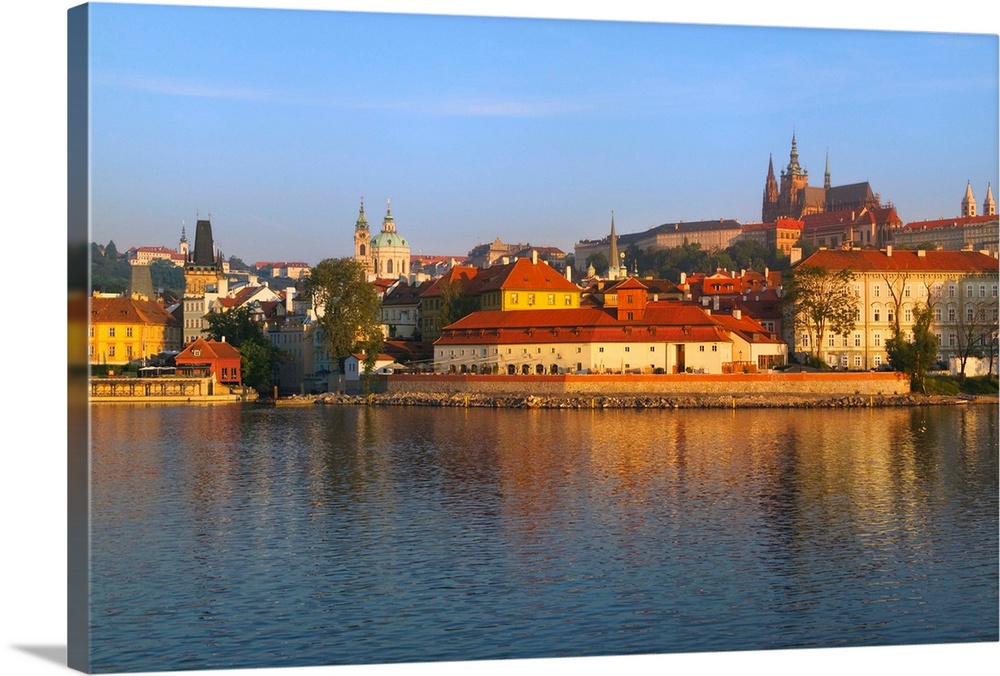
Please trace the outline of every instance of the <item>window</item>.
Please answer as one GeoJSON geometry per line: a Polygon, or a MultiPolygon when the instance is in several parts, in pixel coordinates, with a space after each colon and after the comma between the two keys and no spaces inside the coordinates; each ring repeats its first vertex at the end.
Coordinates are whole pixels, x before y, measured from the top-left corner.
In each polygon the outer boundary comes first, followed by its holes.
{"type": "Polygon", "coordinates": [[[800,345],[808,347],[810,343],[810,339],[808,334],[801,334],[800,339],[800,345]]]}
{"type": "Polygon", "coordinates": [[[511,293],[511,303],[514,304],[518,303],[518,294],[516,293],[511,293]]]}
{"type": "Polygon", "coordinates": [[[948,311],[948,321],[952,323],[956,321],[956,312],[955,308],[949,308],[948,311]]]}
{"type": "Polygon", "coordinates": [[[874,346],[879,347],[881,347],[881,336],[879,333],[875,333],[873,337],[874,346]]]}
{"type": "Polygon", "coordinates": [[[905,285],[904,287],[903,296],[906,297],[910,297],[911,295],[911,289],[909,285],[905,285]]]}
{"type": "Polygon", "coordinates": [[[948,294],[949,298],[954,298],[955,296],[955,285],[953,284],[949,284],[948,290],[948,294]]]}
{"type": "Polygon", "coordinates": [[[835,343],[835,335],[831,333],[828,337],[828,347],[834,347],[835,343]]]}
{"type": "Polygon", "coordinates": [[[967,308],[967,322],[971,323],[974,319],[974,310],[971,306],[967,308]]]}
{"type": "Polygon", "coordinates": [[[717,345],[712,345],[712,352],[717,352],[717,345]]]}
{"type": "Polygon", "coordinates": [[[873,319],[877,322],[880,321],[881,313],[880,315],[880,310],[876,308],[874,311],[873,319]]]}
{"type": "Polygon", "coordinates": [[[861,289],[860,285],[854,285],[854,293],[855,297],[860,298],[861,296],[861,289]]]}
{"type": "Polygon", "coordinates": [[[630,348],[629,346],[625,346],[624,350],[626,353],[630,352],[630,348]]]}
{"type": "Polygon", "coordinates": [[[535,304],[535,294],[531,293],[527,295],[527,302],[529,306],[535,304]]]}
{"type": "Polygon", "coordinates": [[[94,336],[94,328],[92,325],[89,329],[89,337],[93,338],[94,336]]]}
{"type": "Polygon", "coordinates": [[[702,352],[706,351],[705,350],[705,346],[704,345],[700,345],[699,347],[699,351],[702,352]]]}
{"type": "Polygon", "coordinates": [[[998,284],[997,286],[996,284],[992,286],[992,297],[997,299],[998,295],[998,284]]]}
{"type": "Polygon", "coordinates": [[[112,357],[115,356],[115,347],[116,346],[113,345],[109,346],[109,350],[108,354],[112,357]]]}
{"type": "Polygon", "coordinates": [[[656,349],[655,346],[650,346],[650,352],[655,352],[656,349]]]}
{"type": "Polygon", "coordinates": [[[882,362],[881,355],[875,355],[873,359],[873,363],[876,368],[880,366],[882,362]]]}
{"type": "Polygon", "coordinates": [[[877,284],[873,286],[873,294],[875,298],[880,297],[880,286],[881,285],[877,284]]]}
{"type": "Polygon", "coordinates": [[[971,298],[974,294],[974,288],[972,284],[967,284],[966,291],[966,296],[971,298]]]}
{"type": "Polygon", "coordinates": [[[564,296],[564,305],[569,306],[573,305],[572,304],[571,295],[567,294],[565,295],[564,296]]]}
{"type": "Polygon", "coordinates": [[[843,335],[842,338],[842,344],[843,348],[848,346],[849,339],[847,335],[843,335]]]}
{"type": "Polygon", "coordinates": [[[577,354],[582,353],[582,347],[577,347],[576,350],[577,354]]]}
{"type": "Polygon", "coordinates": [[[854,346],[856,347],[860,347],[861,345],[861,336],[859,333],[855,333],[854,336],[854,346]]]}
{"type": "Polygon", "coordinates": [[[948,343],[950,347],[954,347],[956,343],[956,334],[952,333],[953,334],[949,334],[949,343],[948,343]]]}
{"type": "Polygon", "coordinates": [[[979,295],[982,299],[986,297],[986,288],[985,284],[979,286],[979,295]]]}
{"type": "Polygon", "coordinates": [[[110,327],[109,330],[109,337],[115,337],[115,327],[110,327]]]}
{"type": "Polygon", "coordinates": [[[904,320],[907,324],[912,322],[912,309],[910,308],[905,308],[904,311],[904,320]]]}
{"type": "Polygon", "coordinates": [[[940,308],[935,308],[934,311],[934,321],[938,323],[942,321],[942,312],[940,308]]]}
{"type": "Polygon", "coordinates": [[[548,294],[548,305],[555,305],[555,294],[548,294]]]}
{"type": "Polygon", "coordinates": [[[598,348],[599,353],[603,353],[605,351],[603,346],[598,348]]]}
{"type": "Polygon", "coordinates": [[[131,338],[133,334],[133,330],[132,327],[126,327],[126,337],[131,338]]]}
{"type": "Polygon", "coordinates": [[[855,355],[854,358],[854,364],[855,368],[860,368],[862,365],[862,356],[860,355],[855,355]]]}
{"type": "Polygon", "coordinates": [[[887,309],[887,321],[892,322],[893,322],[895,318],[894,311],[892,308],[888,308],[890,309],[887,309]]]}

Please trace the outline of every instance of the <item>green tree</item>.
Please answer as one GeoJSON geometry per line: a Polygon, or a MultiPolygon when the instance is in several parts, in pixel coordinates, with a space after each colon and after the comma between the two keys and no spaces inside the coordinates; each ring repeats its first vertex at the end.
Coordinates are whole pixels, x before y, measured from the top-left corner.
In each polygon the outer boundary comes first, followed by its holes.
{"type": "Polygon", "coordinates": [[[477,299],[464,294],[464,288],[461,282],[457,280],[442,283],[439,300],[440,304],[438,315],[439,327],[442,328],[453,323],[479,309],[479,304],[477,299]]]}
{"type": "Polygon", "coordinates": [[[792,321],[796,337],[801,326],[810,337],[808,350],[815,363],[820,360],[819,349],[820,343],[827,331],[845,336],[855,329],[857,300],[851,289],[852,276],[848,270],[835,271],[813,265],[806,266],[800,265],[787,274],[784,281],[783,307],[792,321]]]}
{"type": "Polygon", "coordinates": [[[185,287],[185,281],[183,268],[165,260],[159,259],[155,259],[150,264],[150,273],[154,289],[162,289],[177,298],[182,297],[185,287]]]}
{"type": "Polygon", "coordinates": [[[363,352],[365,356],[365,370],[372,370],[384,341],[380,316],[380,299],[376,288],[367,281],[362,264],[350,258],[324,259],[312,269],[305,283],[305,296],[311,300],[316,311],[318,325],[323,334],[330,357],[342,363],[345,358],[355,352],[363,352]]]}
{"type": "Polygon", "coordinates": [[[930,330],[934,313],[928,305],[914,307],[914,323],[912,329],[912,338],[908,340],[897,326],[893,330],[893,334],[886,343],[886,349],[890,365],[896,370],[908,374],[911,380],[911,388],[926,393],[925,378],[927,372],[936,359],[939,347],[939,340],[930,330]]]}
{"type": "Polygon", "coordinates": [[[286,358],[285,353],[271,343],[264,334],[262,328],[253,318],[250,308],[244,306],[224,312],[210,313],[206,319],[208,327],[204,332],[207,339],[228,342],[240,351],[242,379],[244,383],[262,394],[267,394],[273,384],[273,374],[280,361],[286,358]]]}
{"type": "Polygon", "coordinates": [[[600,252],[589,255],[585,262],[588,269],[593,266],[596,275],[607,275],[610,266],[606,255],[600,252]]]}
{"type": "Polygon", "coordinates": [[[251,271],[251,268],[241,259],[235,256],[230,256],[228,260],[229,265],[231,270],[242,271],[251,271]]]}

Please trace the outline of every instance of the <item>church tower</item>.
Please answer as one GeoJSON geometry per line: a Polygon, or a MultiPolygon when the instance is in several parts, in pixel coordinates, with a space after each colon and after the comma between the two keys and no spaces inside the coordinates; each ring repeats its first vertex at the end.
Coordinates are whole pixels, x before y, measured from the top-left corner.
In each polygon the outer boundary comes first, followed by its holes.
{"type": "Polygon", "coordinates": [[[186,237],[185,223],[182,220],[182,232],[178,248],[178,252],[183,256],[185,261],[187,260],[189,252],[189,248],[188,241],[186,237]]]}
{"type": "Polygon", "coordinates": [[[983,205],[983,215],[991,216],[996,215],[996,205],[992,193],[991,184],[988,183],[987,193],[983,205]]]}
{"type": "Polygon", "coordinates": [[[961,205],[961,217],[973,217],[977,215],[976,204],[971,188],[971,182],[969,182],[963,199],[961,205]]]}
{"type": "Polygon", "coordinates": [[[359,215],[355,225],[354,244],[354,257],[364,268],[366,276],[371,275],[374,271],[374,264],[371,247],[371,237],[369,224],[365,215],[363,196],[361,200],[359,215]]]}
{"type": "Polygon", "coordinates": [[[375,277],[390,279],[405,278],[409,277],[410,248],[407,240],[398,233],[391,211],[390,201],[387,199],[387,210],[383,220],[381,232],[371,240],[371,252],[373,263],[375,277]]]}
{"type": "Polygon", "coordinates": [[[808,185],[808,172],[803,170],[799,162],[796,137],[793,133],[789,164],[782,172],[781,178],[778,215],[799,218],[802,210],[801,196],[808,185]]]}
{"type": "Polygon", "coordinates": [[[829,153],[827,150],[826,157],[826,161],[824,177],[824,190],[829,191],[831,187],[831,181],[829,165],[829,153]]]}
{"type": "Polygon", "coordinates": [[[770,223],[776,221],[778,214],[779,189],[773,168],[773,157],[769,155],[768,169],[763,196],[762,213],[762,222],[770,223]]]}
{"type": "Polygon", "coordinates": [[[608,280],[623,279],[627,276],[627,269],[625,265],[623,256],[619,253],[618,244],[614,220],[614,214],[612,210],[611,227],[609,241],[609,250],[608,261],[609,265],[608,276],[608,280]]]}

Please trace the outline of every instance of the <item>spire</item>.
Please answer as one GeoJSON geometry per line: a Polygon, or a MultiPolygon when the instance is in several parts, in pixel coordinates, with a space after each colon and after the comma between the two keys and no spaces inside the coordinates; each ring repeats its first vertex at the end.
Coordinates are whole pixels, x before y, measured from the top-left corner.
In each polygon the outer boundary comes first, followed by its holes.
{"type": "Polygon", "coordinates": [[[609,249],[609,279],[615,279],[618,277],[618,271],[621,264],[619,256],[614,219],[614,213],[612,209],[611,228],[609,239],[610,248],[609,249]]]}
{"type": "Polygon", "coordinates": [[[393,217],[391,213],[391,201],[387,198],[387,209],[386,214],[383,220],[382,229],[383,232],[395,232],[395,226],[393,217]]]}
{"type": "Polygon", "coordinates": [[[196,225],[195,244],[193,254],[193,263],[200,266],[211,266],[215,264],[214,245],[212,234],[211,220],[198,220],[196,225]]]}
{"type": "Polygon", "coordinates": [[[824,177],[824,189],[829,190],[831,186],[830,174],[829,163],[829,153],[827,149],[826,156],[826,163],[824,177]]]}
{"type": "Polygon", "coordinates": [[[361,198],[359,214],[358,218],[356,222],[356,230],[369,230],[369,224],[365,215],[364,208],[364,200],[363,195],[361,198]]]}
{"type": "Polygon", "coordinates": [[[791,175],[798,175],[802,173],[798,158],[797,144],[795,132],[793,130],[792,144],[790,154],[790,161],[786,172],[791,175]]]}
{"type": "Polygon", "coordinates": [[[971,188],[971,180],[967,185],[965,196],[961,204],[961,213],[962,217],[967,217],[976,216],[976,203],[971,188]]]}
{"type": "Polygon", "coordinates": [[[993,197],[991,186],[988,182],[987,194],[983,204],[983,215],[990,215],[988,216],[996,215],[996,204],[993,197]]]}
{"type": "Polygon", "coordinates": [[[779,189],[777,181],[775,177],[773,166],[773,156],[769,154],[768,170],[763,194],[762,213],[762,222],[771,222],[775,219],[777,212],[777,206],[779,199],[779,189]]]}

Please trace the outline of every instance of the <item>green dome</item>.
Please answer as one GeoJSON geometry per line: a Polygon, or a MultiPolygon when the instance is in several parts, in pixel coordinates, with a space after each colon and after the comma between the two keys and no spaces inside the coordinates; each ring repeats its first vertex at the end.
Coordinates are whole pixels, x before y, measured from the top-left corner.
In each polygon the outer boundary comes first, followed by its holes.
{"type": "Polygon", "coordinates": [[[383,231],[374,237],[371,243],[373,247],[383,247],[388,248],[392,247],[399,248],[409,248],[408,241],[396,232],[387,232],[383,231]]]}

